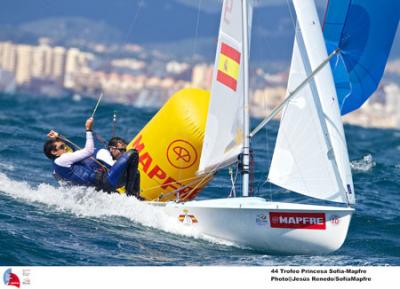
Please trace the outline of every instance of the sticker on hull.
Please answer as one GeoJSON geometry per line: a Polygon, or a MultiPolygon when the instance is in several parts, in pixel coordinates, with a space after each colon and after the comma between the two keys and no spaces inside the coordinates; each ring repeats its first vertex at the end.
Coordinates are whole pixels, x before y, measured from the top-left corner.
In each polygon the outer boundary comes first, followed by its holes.
{"type": "Polygon", "coordinates": [[[264,226],[268,224],[268,218],[267,214],[258,214],[256,217],[256,224],[260,226],[264,226]]]}
{"type": "Polygon", "coordinates": [[[270,220],[270,224],[272,228],[282,228],[295,229],[318,230],[326,230],[326,217],[324,213],[312,213],[280,212],[269,212],[270,220]]]}
{"type": "Polygon", "coordinates": [[[188,224],[187,225],[198,223],[198,221],[194,214],[189,214],[188,210],[184,210],[183,213],[178,216],[178,220],[184,224],[188,224]]]}

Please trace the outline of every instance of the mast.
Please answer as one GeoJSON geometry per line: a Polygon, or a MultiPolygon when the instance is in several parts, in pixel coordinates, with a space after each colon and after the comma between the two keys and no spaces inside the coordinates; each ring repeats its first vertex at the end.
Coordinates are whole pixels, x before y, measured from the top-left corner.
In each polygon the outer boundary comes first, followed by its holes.
{"type": "Polygon", "coordinates": [[[203,144],[198,171],[198,175],[217,170],[237,162],[239,155],[242,159],[243,166],[239,169],[243,169],[243,195],[247,197],[249,189],[249,142],[248,87],[248,64],[250,41],[252,10],[251,0],[225,0],[223,3],[214,68],[210,102],[208,112],[203,144]]]}
{"type": "Polygon", "coordinates": [[[243,107],[243,111],[244,115],[243,122],[243,130],[244,138],[242,158],[242,196],[245,197],[249,196],[249,175],[250,153],[250,132],[249,103],[249,99],[248,92],[249,88],[248,73],[249,72],[248,65],[248,50],[249,46],[248,35],[248,11],[247,0],[242,0],[242,27],[243,39],[242,43],[243,49],[243,77],[244,91],[243,100],[244,98],[243,107]]]}

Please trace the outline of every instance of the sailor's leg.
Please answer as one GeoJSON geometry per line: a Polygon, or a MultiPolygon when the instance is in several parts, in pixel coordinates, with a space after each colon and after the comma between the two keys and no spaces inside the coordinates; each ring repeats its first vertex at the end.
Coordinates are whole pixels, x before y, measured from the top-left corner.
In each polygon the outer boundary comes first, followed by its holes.
{"type": "Polygon", "coordinates": [[[141,199],[140,194],[140,173],[137,169],[137,173],[133,188],[133,190],[138,198],[141,199]]]}
{"type": "Polygon", "coordinates": [[[130,155],[129,153],[124,153],[117,161],[109,170],[107,176],[108,181],[112,187],[116,188],[120,186],[121,186],[121,181],[125,181],[124,178],[126,178],[126,171],[128,166],[128,162],[130,155]]]}
{"type": "Polygon", "coordinates": [[[137,174],[138,161],[138,154],[136,150],[130,150],[121,156],[118,160],[110,169],[108,173],[108,182],[115,188],[125,185],[126,189],[126,193],[129,197],[129,195],[136,195],[137,191],[134,190],[135,188],[134,184],[138,181],[136,180],[138,173],[137,174]]]}
{"type": "Polygon", "coordinates": [[[129,197],[129,195],[133,195],[139,198],[140,184],[140,174],[138,171],[138,163],[139,159],[138,154],[136,150],[133,150],[133,153],[129,160],[129,163],[127,169],[126,193],[129,197]]]}
{"type": "Polygon", "coordinates": [[[115,191],[115,189],[109,184],[107,172],[106,174],[104,171],[98,170],[100,171],[96,171],[96,187],[95,185],[96,190],[101,190],[108,193],[115,191]]]}

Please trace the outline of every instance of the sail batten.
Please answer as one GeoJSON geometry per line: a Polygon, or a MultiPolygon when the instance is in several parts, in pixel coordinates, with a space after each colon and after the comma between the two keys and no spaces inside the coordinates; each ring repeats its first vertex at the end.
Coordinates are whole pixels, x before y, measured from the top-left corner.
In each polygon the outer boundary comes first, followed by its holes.
{"type": "MultiPolygon", "coordinates": [[[[325,66],[299,91],[297,96],[288,103],[283,112],[274,153],[268,178],[270,182],[295,192],[321,199],[345,203],[354,203],[354,195],[349,197],[348,193],[353,191],[353,187],[345,139],[332,74],[329,66],[325,66]]],[[[288,85],[288,92],[292,91],[318,67],[328,56],[314,2],[310,0],[294,0],[293,2],[298,18],[288,85]]]]}

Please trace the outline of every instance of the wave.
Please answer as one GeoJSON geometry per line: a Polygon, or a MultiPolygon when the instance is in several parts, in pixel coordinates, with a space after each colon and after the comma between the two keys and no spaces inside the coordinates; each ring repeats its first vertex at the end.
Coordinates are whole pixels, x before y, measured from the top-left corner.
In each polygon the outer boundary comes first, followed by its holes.
{"type": "Polygon", "coordinates": [[[0,161],[0,169],[7,171],[13,171],[15,170],[15,166],[12,164],[7,163],[3,162],[2,164],[0,161]]]}
{"type": "Polygon", "coordinates": [[[373,159],[372,155],[370,154],[369,154],[365,156],[360,160],[356,160],[351,162],[351,167],[354,171],[358,171],[365,172],[369,171],[374,167],[376,166],[376,162],[373,159]]]}
{"type": "Polygon", "coordinates": [[[29,202],[29,203],[45,205],[47,210],[53,211],[70,213],[78,217],[96,218],[119,217],[126,218],[138,224],[167,232],[197,239],[201,239],[215,244],[238,247],[238,245],[228,241],[215,238],[198,232],[191,227],[186,226],[168,215],[160,208],[140,201],[133,197],[128,197],[117,194],[109,194],[98,192],[94,188],[82,187],[57,187],[47,184],[40,184],[36,187],[33,187],[27,183],[13,180],[4,174],[0,172],[0,192],[1,192],[15,199],[29,202]]]}

